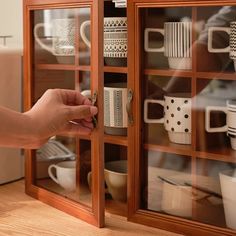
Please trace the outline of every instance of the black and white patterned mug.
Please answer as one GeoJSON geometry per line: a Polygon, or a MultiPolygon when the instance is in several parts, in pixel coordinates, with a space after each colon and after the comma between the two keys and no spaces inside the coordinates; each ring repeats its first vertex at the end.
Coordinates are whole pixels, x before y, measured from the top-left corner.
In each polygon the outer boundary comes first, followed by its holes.
{"type": "Polygon", "coordinates": [[[149,99],[145,99],[144,104],[144,122],[149,124],[150,123],[163,123],[166,130],[167,130],[170,141],[175,143],[182,144],[191,144],[191,98],[190,94],[176,93],[177,94],[172,94],[164,96],[164,100],[149,99]],[[164,107],[163,117],[158,119],[153,119],[148,117],[149,109],[148,105],[152,103],[158,104],[164,107]]]}
{"type": "Polygon", "coordinates": [[[234,67],[236,72],[236,21],[232,22],[230,22],[230,27],[209,27],[208,32],[208,51],[212,53],[224,53],[229,52],[229,55],[230,59],[234,60],[234,67]],[[213,40],[214,32],[227,32],[225,33],[229,34],[229,46],[228,46],[224,48],[214,48],[213,45],[214,38],[213,40]]]}

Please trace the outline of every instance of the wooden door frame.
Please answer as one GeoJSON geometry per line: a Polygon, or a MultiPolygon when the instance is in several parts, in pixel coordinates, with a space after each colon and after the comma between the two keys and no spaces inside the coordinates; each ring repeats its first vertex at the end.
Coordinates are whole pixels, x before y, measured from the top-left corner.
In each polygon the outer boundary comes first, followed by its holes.
{"type": "Polygon", "coordinates": [[[32,150],[25,150],[25,189],[26,193],[33,197],[54,207],[70,214],[98,227],[104,227],[105,209],[104,178],[104,144],[103,101],[103,34],[103,11],[104,5],[103,1],[92,0],[88,1],[74,0],[67,1],[63,0],[24,0],[24,73],[24,110],[27,111],[32,107],[33,95],[33,54],[32,23],[32,17],[31,12],[34,10],[41,10],[45,9],[90,7],[91,11],[91,22],[92,39],[91,60],[91,91],[98,91],[97,106],[98,106],[99,114],[97,127],[93,132],[91,136],[91,149],[93,177],[92,188],[93,195],[92,200],[92,209],[83,205],[65,198],[54,193],[34,185],[34,158],[32,150]]]}

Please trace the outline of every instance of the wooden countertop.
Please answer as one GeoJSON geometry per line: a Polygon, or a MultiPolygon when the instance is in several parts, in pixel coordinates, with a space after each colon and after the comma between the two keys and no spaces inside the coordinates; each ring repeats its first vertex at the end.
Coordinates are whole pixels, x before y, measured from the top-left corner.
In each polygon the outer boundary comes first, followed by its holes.
{"type": "Polygon", "coordinates": [[[24,193],[24,181],[22,180],[9,184],[0,186],[0,235],[3,236],[15,235],[20,236],[76,236],[80,235],[83,236],[111,236],[115,235],[135,236],[139,235],[146,236],[177,236],[180,234],[176,234],[165,231],[128,222],[122,217],[109,214],[106,214],[106,227],[101,229],[92,226],[78,219],[45,204],[30,197],[24,193]]]}

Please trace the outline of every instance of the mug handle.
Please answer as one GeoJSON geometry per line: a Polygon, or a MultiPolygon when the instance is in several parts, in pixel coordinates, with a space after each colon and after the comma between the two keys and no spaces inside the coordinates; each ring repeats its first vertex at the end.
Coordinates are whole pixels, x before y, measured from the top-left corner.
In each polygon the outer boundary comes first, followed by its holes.
{"type": "Polygon", "coordinates": [[[225,113],[227,116],[227,112],[228,112],[226,107],[214,106],[208,106],[207,108],[206,106],[205,115],[205,127],[206,131],[210,133],[217,132],[226,132],[228,128],[227,123],[223,126],[221,127],[215,127],[215,128],[210,127],[210,115],[211,111],[221,111],[225,113]]]}
{"type": "Polygon", "coordinates": [[[58,184],[59,184],[59,182],[57,178],[56,178],[52,172],[52,168],[55,168],[57,171],[57,166],[53,164],[49,166],[48,171],[49,176],[58,184]]]}
{"type": "Polygon", "coordinates": [[[164,123],[164,117],[159,119],[149,119],[148,116],[148,104],[151,103],[159,104],[164,107],[164,100],[159,100],[149,99],[145,99],[144,104],[144,122],[147,123],[164,123]]]}
{"type": "Polygon", "coordinates": [[[34,37],[37,43],[44,49],[48,51],[53,54],[54,54],[54,52],[53,47],[50,47],[43,43],[38,36],[38,31],[40,28],[44,28],[44,27],[48,28],[52,28],[51,24],[41,23],[37,23],[39,24],[35,25],[34,30],[34,37]]]}
{"type": "Polygon", "coordinates": [[[146,52],[164,52],[164,45],[160,48],[150,48],[149,45],[149,33],[152,32],[157,32],[163,35],[164,37],[164,29],[151,28],[147,28],[145,29],[144,38],[144,48],[146,52]]]}
{"type": "Polygon", "coordinates": [[[81,25],[80,30],[80,34],[82,39],[87,46],[87,47],[91,48],[91,43],[87,37],[85,33],[85,28],[91,24],[90,20],[86,21],[84,21],[81,25]]]}
{"type": "Polygon", "coordinates": [[[216,31],[222,31],[228,33],[230,36],[230,28],[228,27],[209,27],[208,32],[208,51],[212,53],[219,53],[230,52],[230,46],[228,46],[224,48],[213,48],[213,32],[216,31]]]}

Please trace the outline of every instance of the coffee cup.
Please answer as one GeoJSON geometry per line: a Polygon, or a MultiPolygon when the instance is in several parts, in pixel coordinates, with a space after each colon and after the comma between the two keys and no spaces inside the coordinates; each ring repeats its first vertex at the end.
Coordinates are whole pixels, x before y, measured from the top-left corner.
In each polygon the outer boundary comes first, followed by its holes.
{"type": "Polygon", "coordinates": [[[104,173],[105,181],[107,186],[107,190],[111,195],[113,199],[119,201],[124,201],[123,202],[127,200],[127,161],[125,160],[118,160],[120,161],[116,161],[106,162],[105,165],[104,173]]]}
{"type": "MultiPolygon", "coordinates": [[[[106,84],[104,88],[104,124],[105,128],[104,129],[106,134],[116,135],[120,135],[127,136],[128,118],[126,109],[127,101],[127,92],[126,83],[109,83],[111,84],[106,84]]],[[[85,90],[81,92],[83,96],[90,97],[91,95],[91,91],[89,90],[85,90]]]]}
{"type": "Polygon", "coordinates": [[[144,122],[148,124],[153,123],[159,123],[164,124],[165,129],[168,131],[168,135],[171,142],[181,144],[191,144],[191,98],[190,94],[177,93],[175,94],[164,95],[164,100],[149,99],[145,99],[144,104],[144,122]],[[164,107],[164,112],[162,118],[156,119],[148,118],[149,111],[148,104],[158,104],[164,107]]]}
{"type": "Polygon", "coordinates": [[[227,134],[230,138],[231,144],[232,149],[236,150],[236,100],[229,100],[227,101],[227,105],[226,107],[218,106],[210,106],[206,107],[205,118],[205,128],[207,132],[212,133],[223,132],[227,132],[227,134]],[[226,115],[226,124],[220,127],[211,127],[211,112],[213,111],[220,111],[225,113],[226,115]]]}
{"type": "MultiPolygon", "coordinates": [[[[105,193],[107,193],[111,195],[113,200],[122,201],[126,201],[127,199],[127,161],[125,160],[118,160],[120,161],[116,161],[106,162],[105,165],[104,174],[105,178],[105,182],[107,186],[105,189],[105,193]]],[[[92,188],[92,172],[90,171],[87,176],[87,180],[90,191],[92,188]]]]}
{"type": "Polygon", "coordinates": [[[62,162],[58,162],[60,163],[50,165],[48,169],[48,173],[52,180],[56,182],[59,185],[66,190],[66,191],[71,192],[76,190],[76,162],[74,161],[64,161],[62,162]],[[56,175],[54,175],[53,170],[54,168],[55,170],[56,175]]]}
{"type": "MultiPolygon", "coordinates": [[[[128,44],[127,35],[127,18],[125,17],[105,17],[104,20],[104,56],[106,64],[112,66],[125,66],[127,63],[127,42],[128,44]]],[[[85,29],[91,24],[91,21],[86,21],[81,24],[80,31],[81,37],[85,44],[90,48],[91,46],[90,40],[87,37],[85,33],[85,29]]]]}
{"type": "Polygon", "coordinates": [[[55,19],[50,23],[39,23],[35,25],[34,30],[34,36],[37,43],[44,49],[49,52],[53,55],[56,56],[60,63],[60,57],[71,57],[75,55],[75,21],[76,20],[67,18],[68,19],[55,19]],[[46,28],[52,31],[52,46],[49,46],[40,39],[39,35],[39,31],[40,29],[44,29],[46,28]]]}
{"type": "Polygon", "coordinates": [[[221,189],[223,200],[224,210],[227,228],[228,227],[235,230],[236,230],[236,170],[225,170],[227,171],[222,171],[219,175],[220,177],[220,181],[221,189]]]}
{"type": "Polygon", "coordinates": [[[169,66],[172,70],[173,69],[192,70],[192,54],[191,50],[192,38],[192,22],[165,22],[164,25],[164,29],[154,28],[146,28],[144,35],[144,48],[146,52],[164,52],[164,55],[168,58],[169,66]],[[150,47],[150,33],[158,33],[163,35],[164,39],[164,45],[161,47],[150,47]]]}
{"type": "Polygon", "coordinates": [[[230,22],[230,27],[209,27],[208,32],[208,51],[212,53],[224,53],[229,52],[229,55],[230,59],[234,60],[234,67],[236,71],[236,68],[236,28],[236,21],[232,21],[234,22],[230,22]],[[227,32],[225,33],[229,34],[229,46],[228,46],[224,48],[214,48],[213,45],[213,38],[214,32],[227,32]]]}

